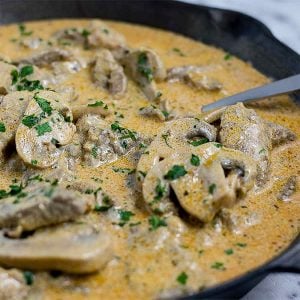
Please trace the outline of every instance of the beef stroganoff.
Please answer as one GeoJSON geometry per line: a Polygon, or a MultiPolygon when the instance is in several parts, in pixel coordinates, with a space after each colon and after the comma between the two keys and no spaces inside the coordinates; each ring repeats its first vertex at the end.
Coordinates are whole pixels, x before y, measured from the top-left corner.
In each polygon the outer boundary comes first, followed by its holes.
{"type": "Polygon", "coordinates": [[[194,293],[240,275],[264,263],[285,249],[299,233],[300,198],[298,193],[299,163],[300,108],[287,95],[245,105],[240,103],[207,113],[201,113],[201,106],[238,92],[267,83],[269,79],[244,62],[224,51],[167,31],[112,21],[71,19],[32,22],[2,26],[0,30],[0,170],[0,299],[144,299],[169,298],[194,293]]]}

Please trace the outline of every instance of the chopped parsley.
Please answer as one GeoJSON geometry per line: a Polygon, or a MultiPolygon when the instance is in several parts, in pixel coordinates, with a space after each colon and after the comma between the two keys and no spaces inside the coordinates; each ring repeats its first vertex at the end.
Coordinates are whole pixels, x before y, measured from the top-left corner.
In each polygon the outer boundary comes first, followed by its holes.
{"type": "Polygon", "coordinates": [[[31,65],[27,65],[25,66],[20,69],[19,76],[22,78],[27,76],[33,74],[34,70],[33,71],[33,66],[31,65]]]}
{"type": "Polygon", "coordinates": [[[104,212],[109,210],[113,205],[109,196],[105,194],[104,195],[102,199],[103,203],[103,205],[97,204],[95,205],[94,210],[98,212],[104,212]]]}
{"type": "Polygon", "coordinates": [[[5,124],[2,122],[0,122],[0,132],[5,132],[6,130],[5,124]]]}
{"type": "Polygon", "coordinates": [[[13,184],[9,186],[10,190],[9,191],[1,190],[0,191],[0,199],[1,199],[11,196],[17,196],[20,192],[21,194],[21,192],[23,188],[21,184],[20,185],[14,184],[13,184]]]}
{"type": "Polygon", "coordinates": [[[19,76],[19,74],[17,70],[15,69],[13,70],[12,70],[10,74],[12,79],[12,83],[13,85],[17,83],[19,76]]]}
{"type": "Polygon", "coordinates": [[[34,282],[34,274],[30,271],[24,271],[23,274],[23,276],[27,285],[32,285],[34,282]]]}
{"type": "Polygon", "coordinates": [[[206,138],[204,137],[196,140],[188,141],[189,145],[190,143],[191,145],[196,147],[206,143],[210,141],[206,138]]]}
{"type": "Polygon", "coordinates": [[[174,47],[176,48],[171,49],[180,56],[182,56],[182,57],[186,55],[180,50],[181,49],[174,47]]]}
{"type": "Polygon", "coordinates": [[[129,138],[135,141],[137,140],[136,135],[136,133],[126,128],[120,126],[120,125],[117,121],[112,124],[111,125],[111,129],[114,133],[115,132],[122,134],[121,139],[125,139],[129,138]]]}
{"type": "Polygon", "coordinates": [[[124,226],[129,220],[130,222],[131,217],[135,215],[131,211],[123,210],[118,210],[119,215],[121,222],[117,224],[120,226],[124,226]]]}
{"type": "Polygon", "coordinates": [[[109,34],[109,30],[105,28],[102,29],[102,30],[105,34],[109,34]]]}
{"type": "Polygon", "coordinates": [[[167,190],[166,186],[162,184],[160,180],[159,181],[155,188],[155,194],[154,201],[159,201],[166,195],[167,191],[167,190]]]}
{"type": "Polygon", "coordinates": [[[137,169],[123,168],[116,168],[114,167],[112,168],[114,172],[118,173],[127,174],[129,175],[134,173],[136,170],[137,169]]]}
{"type": "Polygon", "coordinates": [[[162,218],[158,217],[160,216],[153,215],[151,216],[150,217],[148,221],[149,221],[150,228],[149,228],[151,231],[156,230],[160,227],[167,226],[167,225],[166,221],[162,218]]]}
{"type": "Polygon", "coordinates": [[[226,61],[231,59],[232,57],[232,55],[228,53],[226,55],[225,53],[224,60],[226,60],[226,61]]]}
{"type": "Polygon", "coordinates": [[[243,248],[244,248],[248,245],[245,243],[236,243],[236,246],[243,248]]]}
{"type": "Polygon", "coordinates": [[[32,34],[34,32],[32,31],[28,31],[26,30],[26,26],[23,24],[19,24],[18,27],[20,35],[21,36],[28,36],[32,34]]]}
{"type": "Polygon", "coordinates": [[[39,118],[33,114],[31,115],[25,116],[22,120],[22,124],[30,128],[31,128],[36,125],[39,121],[39,118]]]}
{"type": "Polygon", "coordinates": [[[180,285],[184,285],[186,284],[188,279],[188,276],[185,272],[181,272],[176,279],[178,283],[182,284],[180,285]]]}
{"type": "Polygon", "coordinates": [[[147,55],[145,52],[141,52],[138,57],[137,66],[138,64],[138,69],[139,73],[143,76],[150,82],[153,80],[153,72],[150,66],[149,67],[149,63],[147,55]]]}
{"type": "Polygon", "coordinates": [[[31,164],[33,165],[37,165],[38,161],[36,160],[31,160],[31,164]]]}
{"type": "Polygon", "coordinates": [[[216,261],[218,262],[214,262],[211,266],[211,268],[219,270],[225,270],[224,263],[220,262],[216,261]]]}
{"type": "Polygon", "coordinates": [[[224,146],[220,143],[214,143],[214,146],[218,148],[222,148],[224,146]]]}
{"type": "Polygon", "coordinates": [[[38,136],[41,136],[48,132],[51,132],[52,130],[52,129],[48,122],[44,123],[40,125],[37,125],[35,128],[37,132],[38,136]]]}
{"type": "Polygon", "coordinates": [[[260,148],[259,154],[265,154],[266,150],[267,149],[262,148],[261,150],[260,148]]]}
{"type": "Polygon", "coordinates": [[[231,249],[228,249],[224,250],[224,253],[228,255],[232,255],[234,253],[233,249],[229,248],[231,249]]]}
{"type": "Polygon", "coordinates": [[[201,165],[200,164],[200,158],[196,155],[192,154],[190,161],[192,165],[197,166],[201,165]]]}
{"type": "Polygon", "coordinates": [[[81,33],[82,36],[86,38],[92,33],[86,29],[83,29],[81,33]]]}
{"type": "Polygon", "coordinates": [[[175,180],[187,174],[187,172],[184,167],[185,166],[179,165],[174,165],[167,173],[164,177],[165,179],[170,180],[175,180]]]}
{"type": "Polygon", "coordinates": [[[51,106],[49,101],[43,98],[39,97],[36,95],[35,94],[34,98],[37,103],[42,110],[43,112],[47,113],[47,114],[49,117],[52,113],[53,108],[51,106]]]}
{"type": "Polygon", "coordinates": [[[104,103],[104,102],[100,100],[101,101],[96,101],[93,103],[92,104],[88,104],[88,107],[103,107],[104,109],[108,109],[108,105],[104,103]]]}
{"type": "Polygon", "coordinates": [[[209,193],[210,194],[214,194],[214,193],[216,189],[216,185],[217,184],[214,183],[210,184],[208,189],[209,193]]]}
{"type": "Polygon", "coordinates": [[[25,78],[20,81],[20,82],[17,86],[17,90],[20,91],[26,90],[30,91],[39,90],[43,90],[44,88],[40,82],[39,80],[35,80],[31,81],[25,78]]]}
{"type": "Polygon", "coordinates": [[[98,147],[97,146],[93,146],[92,150],[91,151],[91,155],[95,158],[99,157],[98,156],[98,147]]]}

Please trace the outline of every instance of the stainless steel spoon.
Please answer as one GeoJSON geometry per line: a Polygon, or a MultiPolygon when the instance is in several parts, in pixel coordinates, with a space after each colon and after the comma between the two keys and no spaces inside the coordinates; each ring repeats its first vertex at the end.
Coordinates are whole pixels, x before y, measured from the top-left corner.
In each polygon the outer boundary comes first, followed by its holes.
{"type": "Polygon", "coordinates": [[[202,112],[206,112],[221,107],[225,106],[232,105],[238,102],[249,102],[258,99],[279,95],[289,93],[300,90],[300,74],[277,81],[255,88],[246,91],[230,96],[209,104],[202,107],[202,112]]]}

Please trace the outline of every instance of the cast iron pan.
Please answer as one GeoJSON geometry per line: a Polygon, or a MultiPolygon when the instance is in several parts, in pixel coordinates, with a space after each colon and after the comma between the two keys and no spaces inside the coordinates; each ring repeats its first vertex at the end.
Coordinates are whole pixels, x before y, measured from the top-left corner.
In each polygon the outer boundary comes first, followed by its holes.
{"type": "MultiPolygon", "coordinates": [[[[58,18],[95,18],[112,19],[147,25],[177,32],[212,45],[222,48],[246,61],[250,61],[255,68],[271,78],[278,79],[300,73],[300,56],[277,40],[265,26],[256,20],[246,15],[231,11],[188,4],[180,2],[168,1],[133,1],[67,0],[0,0],[0,23],[4,24],[32,20],[58,18]]],[[[245,294],[270,272],[291,272],[300,273],[300,238],[298,237],[287,250],[271,261],[233,280],[186,297],[183,299],[237,299],[245,294]]],[[[300,101],[300,93],[294,95],[297,102],[300,101]]]]}

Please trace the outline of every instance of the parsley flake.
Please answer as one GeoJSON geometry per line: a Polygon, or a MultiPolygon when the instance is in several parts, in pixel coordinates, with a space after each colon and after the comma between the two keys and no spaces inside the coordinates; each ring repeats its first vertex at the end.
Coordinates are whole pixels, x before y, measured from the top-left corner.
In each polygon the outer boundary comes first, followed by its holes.
{"type": "Polygon", "coordinates": [[[183,272],[181,273],[180,273],[176,279],[178,283],[182,284],[180,285],[184,285],[186,284],[188,279],[188,275],[184,272],[183,272]]]}
{"type": "Polygon", "coordinates": [[[201,165],[200,164],[200,158],[196,155],[192,154],[190,161],[192,165],[197,166],[201,165]]]}
{"type": "Polygon", "coordinates": [[[2,122],[0,122],[0,132],[5,132],[6,130],[5,124],[2,122]]]}
{"type": "Polygon", "coordinates": [[[184,167],[185,166],[179,165],[174,165],[167,173],[164,177],[165,179],[170,180],[175,180],[187,174],[187,172],[184,167]]]}
{"type": "Polygon", "coordinates": [[[44,123],[40,125],[37,125],[35,128],[38,134],[38,136],[41,136],[48,132],[51,132],[52,130],[52,129],[48,122],[44,123]]]}
{"type": "Polygon", "coordinates": [[[160,227],[167,226],[167,224],[165,220],[165,219],[158,217],[160,216],[153,215],[149,218],[148,222],[149,220],[150,229],[151,231],[156,230],[160,227]]]}
{"type": "Polygon", "coordinates": [[[153,79],[153,72],[150,66],[149,67],[149,63],[147,55],[145,52],[141,52],[138,57],[137,66],[138,64],[138,70],[142,76],[144,76],[150,83],[153,79]]]}
{"type": "Polygon", "coordinates": [[[27,285],[32,285],[34,282],[34,274],[30,271],[24,271],[23,274],[23,276],[27,285]]]}
{"type": "Polygon", "coordinates": [[[39,121],[39,118],[33,114],[31,115],[25,116],[22,120],[22,124],[30,128],[31,128],[36,125],[39,121]]]}
{"type": "Polygon", "coordinates": [[[197,140],[189,141],[188,142],[189,144],[195,147],[199,146],[208,142],[210,141],[206,138],[204,137],[197,140]]]}

